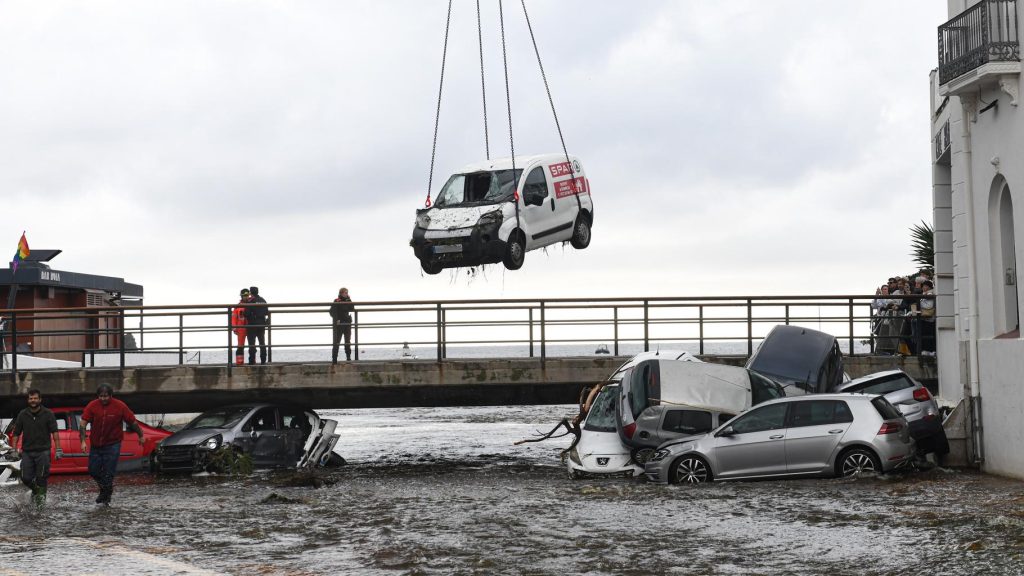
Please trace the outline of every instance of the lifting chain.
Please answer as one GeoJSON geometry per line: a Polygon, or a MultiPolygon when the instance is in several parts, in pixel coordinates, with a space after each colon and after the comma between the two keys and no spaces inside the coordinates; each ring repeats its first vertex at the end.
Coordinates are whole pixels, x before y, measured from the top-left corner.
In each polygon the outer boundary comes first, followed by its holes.
{"type": "Polygon", "coordinates": [[[435,164],[436,152],[436,146],[438,131],[443,88],[446,58],[448,39],[450,27],[452,0],[449,0],[448,7],[444,40],[442,57],[441,70],[434,129],[431,158],[428,180],[427,195],[425,203],[426,208],[431,207],[431,200],[432,178],[435,164]]]}

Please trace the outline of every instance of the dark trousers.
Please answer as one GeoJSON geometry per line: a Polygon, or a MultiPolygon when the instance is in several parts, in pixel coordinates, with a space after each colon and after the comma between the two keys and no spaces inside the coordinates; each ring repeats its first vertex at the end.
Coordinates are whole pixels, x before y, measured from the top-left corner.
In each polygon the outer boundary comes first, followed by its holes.
{"type": "Polygon", "coordinates": [[[22,453],[21,468],[21,474],[22,482],[30,488],[39,487],[46,488],[50,469],[50,450],[42,450],[40,451],[25,451],[22,453]]]}
{"type": "Polygon", "coordinates": [[[338,358],[339,346],[342,336],[344,339],[344,343],[346,360],[351,360],[351,348],[350,344],[351,336],[351,323],[347,322],[335,323],[333,327],[332,352],[332,361],[336,362],[338,358]]]}
{"type": "Polygon", "coordinates": [[[96,481],[101,490],[112,491],[114,477],[116,473],[118,461],[120,453],[120,443],[108,445],[100,447],[92,446],[89,453],[88,464],[89,475],[96,481]]]}
{"type": "Polygon", "coordinates": [[[249,326],[246,330],[246,335],[248,343],[248,364],[255,364],[256,348],[256,342],[258,339],[259,345],[260,364],[266,364],[265,330],[266,332],[266,326],[249,326]]]}

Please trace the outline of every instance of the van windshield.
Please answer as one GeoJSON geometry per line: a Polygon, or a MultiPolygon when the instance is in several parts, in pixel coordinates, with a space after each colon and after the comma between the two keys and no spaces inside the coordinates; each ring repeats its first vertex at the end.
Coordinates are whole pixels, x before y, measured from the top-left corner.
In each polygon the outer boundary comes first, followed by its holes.
{"type": "Polygon", "coordinates": [[[440,207],[472,206],[494,204],[512,200],[515,185],[522,173],[522,169],[508,170],[486,171],[452,175],[440,191],[435,206],[440,207]]]}

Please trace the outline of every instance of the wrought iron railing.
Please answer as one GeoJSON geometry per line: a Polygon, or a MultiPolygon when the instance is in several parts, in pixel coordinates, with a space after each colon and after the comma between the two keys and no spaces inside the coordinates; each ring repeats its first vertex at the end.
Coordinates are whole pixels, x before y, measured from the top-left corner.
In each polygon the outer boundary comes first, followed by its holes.
{"type": "MultiPolygon", "coordinates": [[[[624,355],[657,348],[687,347],[697,354],[751,354],[772,327],[780,323],[803,326],[834,334],[849,354],[869,354],[883,347],[896,354],[898,341],[906,341],[911,355],[920,348],[923,331],[914,329],[920,318],[906,317],[896,332],[879,333],[879,319],[873,313],[871,296],[742,296],[711,298],[512,299],[508,300],[356,302],[351,335],[355,358],[400,358],[404,346],[423,358],[438,359],[480,356],[541,357],[592,354],[604,343],[610,354],[624,355]]],[[[143,364],[174,365],[201,362],[232,366],[237,342],[231,331],[231,311],[235,305],[210,305],[0,310],[7,321],[7,332],[1,335],[7,370],[17,373],[18,354],[10,354],[12,347],[35,341],[33,355],[74,360],[70,367],[120,367],[143,364]],[[105,342],[103,349],[77,345],[73,342],[105,342]],[[87,318],[103,319],[102,323],[82,323],[87,318]]],[[[289,362],[328,361],[332,330],[328,311],[331,303],[271,303],[267,329],[268,360],[289,362]]],[[[905,296],[907,302],[916,302],[921,296],[905,296]]]]}
{"type": "Polygon", "coordinates": [[[938,51],[940,84],[945,84],[991,61],[1020,61],[1016,0],[983,0],[938,28],[938,51]]]}

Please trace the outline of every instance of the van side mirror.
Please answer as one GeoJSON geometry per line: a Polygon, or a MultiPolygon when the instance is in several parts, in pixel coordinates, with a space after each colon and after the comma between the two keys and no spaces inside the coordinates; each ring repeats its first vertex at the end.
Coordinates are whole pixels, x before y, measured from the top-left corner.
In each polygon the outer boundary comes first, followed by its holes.
{"type": "Polygon", "coordinates": [[[734,428],[730,425],[724,428],[717,433],[715,437],[730,437],[736,434],[734,428]]]}

